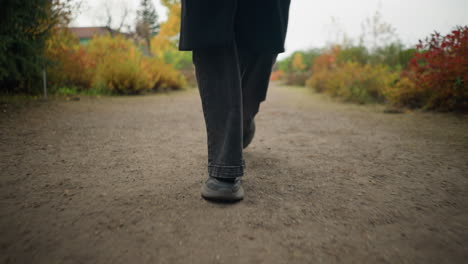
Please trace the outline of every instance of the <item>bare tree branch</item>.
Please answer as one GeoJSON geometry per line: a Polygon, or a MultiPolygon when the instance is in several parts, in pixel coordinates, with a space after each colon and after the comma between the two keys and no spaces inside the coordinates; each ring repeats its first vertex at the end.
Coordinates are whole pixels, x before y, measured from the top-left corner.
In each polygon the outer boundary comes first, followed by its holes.
{"type": "Polygon", "coordinates": [[[117,30],[120,32],[124,25],[130,12],[130,10],[128,6],[126,4],[123,8],[123,13],[121,17],[121,20],[119,26],[117,30]]]}
{"type": "Polygon", "coordinates": [[[104,7],[106,14],[106,23],[105,21],[106,27],[111,28],[112,26],[112,24],[113,18],[109,1],[105,1],[104,3],[104,7]]]}

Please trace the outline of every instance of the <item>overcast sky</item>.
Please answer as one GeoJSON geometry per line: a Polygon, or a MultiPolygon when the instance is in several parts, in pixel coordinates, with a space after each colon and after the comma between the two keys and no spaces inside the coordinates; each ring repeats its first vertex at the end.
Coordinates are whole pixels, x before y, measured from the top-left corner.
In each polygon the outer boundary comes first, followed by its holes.
{"type": "MultiPolygon", "coordinates": [[[[383,20],[394,26],[401,41],[407,45],[411,45],[436,30],[442,33],[447,33],[456,25],[468,25],[468,0],[358,0],[354,1],[346,0],[327,0],[323,1],[313,0],[291,0],[290,19],[286,44],[286,55],[296,50],[317,47],[323,47],[329,41],[333,39],[335,26],[331,26],[332,16],[337,21],[343,31],[352,38],[357,39],[361,32],[361,24],[366,18],[372,16],[378,9],[382,14],[383,20]]],[[[96,26],[101,25],[105,22],[104,2],[110,3],[115,24],[119,22],[124,5],[134,13],[138,6],[140,0],[84,0],[85,5],[81,13],[72,24],[76,26],[96,26]]],[[[160,5],[159,0],[153,0],[161,20],[166,20],[166,9],[160,5]]],[[[132,23],[135,16],[130,16],[127,21],[132,23]]]]}

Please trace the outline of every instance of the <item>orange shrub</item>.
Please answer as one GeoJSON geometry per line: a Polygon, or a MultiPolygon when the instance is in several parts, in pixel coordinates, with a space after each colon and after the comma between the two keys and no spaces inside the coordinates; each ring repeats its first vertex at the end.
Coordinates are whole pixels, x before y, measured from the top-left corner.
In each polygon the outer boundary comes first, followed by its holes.
{"type": "Polygon", "coordinates": [[[270,77],[271,82],[272,81],[276,81],[281,80],[284,76],[284,72],[281,70],[275,70],[277,71],[273,71],[270,77]]]}
{"type": "Polygon", "coordinates": [[[95,63],[88,55],[85,47],[79,45],[78,41],[67,29],[59,28],[55,28],[51,36],[46,43],[46,58],[50,61],[49,66],[47,69],[49,83],[56,87],[59,86],[75,86],[82,89],[90,87],[92,82],[95,63]]]}

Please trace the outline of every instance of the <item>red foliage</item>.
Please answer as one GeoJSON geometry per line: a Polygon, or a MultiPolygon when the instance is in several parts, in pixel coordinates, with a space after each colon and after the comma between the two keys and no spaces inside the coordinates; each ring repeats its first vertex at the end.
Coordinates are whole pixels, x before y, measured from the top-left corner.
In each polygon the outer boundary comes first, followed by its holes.
{"type": "Polygon", "coordinates": [[[332,69],[336,67],[336,58],[341,51],[341,47],[337,46],[333,46],[329,51],[323,53],[323,54],[316,58],[312,67],[313,72],[327,71],[332,69]]]}
{"type": "Polygon", "coordinates": [[[284,75],[284,72],[281,70],[276,70],[271,73],[270,80],[273,81],[277,81],[283,79],[284,75]]]}
{"type": "Polygon", "coordinates": [[[449,34],[444,36],[437,32],[434,33],[423,41],[420,40],[417,46],[418,51],[414,56],[410,63],[408,73],[416,84],[424,93],[419,96],[427,96],[425,104],[426,108],[452,110],[464,110],[468,109],[468,92],[466,88],[466,84],[468,80],[468,26],[459,26],[449,34]]]}

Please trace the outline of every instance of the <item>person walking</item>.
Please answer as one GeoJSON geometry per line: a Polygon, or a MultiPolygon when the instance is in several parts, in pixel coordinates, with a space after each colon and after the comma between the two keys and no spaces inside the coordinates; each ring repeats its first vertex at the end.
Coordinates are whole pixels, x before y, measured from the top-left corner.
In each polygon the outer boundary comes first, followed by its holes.
{"type": "Polygon", "coordinates": [[[241,179],[246,168],[243,151],[252,141],[256,128],[254,119],[259,110],[260,103],[265,101],[271,72],[278,54],[285,51],[284,46],[288,23],[290,0],[182,0],[181,13],[181,31],[178,50],[191,51],[202,105],[207,134],[208,160],[208,177],[202,187],[201,194],[204,199],[218,201],[236,201],[244,199],[244,192],[241,179]]]}

